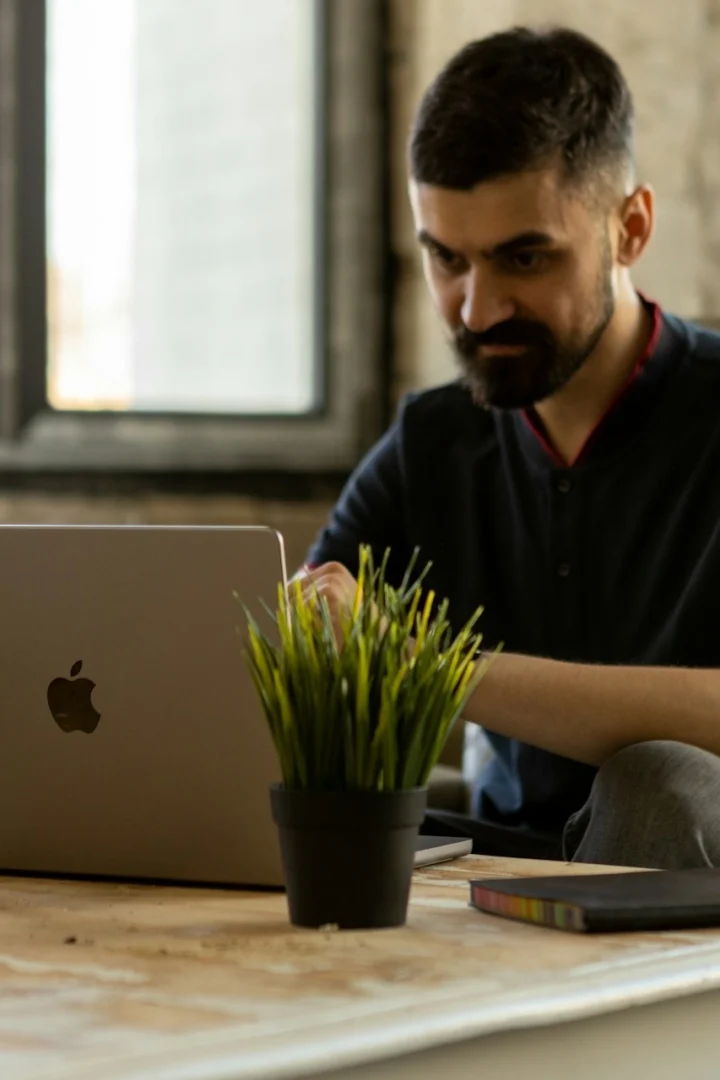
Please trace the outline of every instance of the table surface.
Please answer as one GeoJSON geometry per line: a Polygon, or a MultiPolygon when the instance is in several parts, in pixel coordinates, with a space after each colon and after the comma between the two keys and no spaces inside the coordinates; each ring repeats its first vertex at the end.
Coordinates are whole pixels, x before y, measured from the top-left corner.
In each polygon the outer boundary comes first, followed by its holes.
{"type": "Polygon", "coordinates": [[[296,1077],[373,1061],[507,1029],[549,1024],[720,987],[720,930],[581,936],[530,926],[479,913],[468,906],[469,878],[605,871],[609,868],[478,857],[469,857],[415,874],[407,927],[371,932],[306,931],[289,928],[284,894],[0,877],[0,1076],[5,1080],[210,1080],[296,1077]]]}

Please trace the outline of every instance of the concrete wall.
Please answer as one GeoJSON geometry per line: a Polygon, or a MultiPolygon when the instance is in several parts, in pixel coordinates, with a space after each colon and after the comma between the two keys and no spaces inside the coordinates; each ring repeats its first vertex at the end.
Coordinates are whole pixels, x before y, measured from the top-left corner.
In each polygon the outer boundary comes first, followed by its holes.
{"type": "Polygon", "coordinates": [[[596,6],[585,0],[393,0],[394,175],[395,243],[401,266],[396,323],[400,391],[414,384],[430,384],[452,376],[453,365],[422,283],[405,191],[404,146],[411,115],[423,91],[449,56],[468,41],[516,24],[566,24],[586,32],[606,47],[621,63],[635,96],[639,176],[656,187],[660,216],[653,244],[635,275],[638,285],[678,314],[688,317],[720,317],[720,63],[720,0],[636,0],[605,0],[596,6]]]}

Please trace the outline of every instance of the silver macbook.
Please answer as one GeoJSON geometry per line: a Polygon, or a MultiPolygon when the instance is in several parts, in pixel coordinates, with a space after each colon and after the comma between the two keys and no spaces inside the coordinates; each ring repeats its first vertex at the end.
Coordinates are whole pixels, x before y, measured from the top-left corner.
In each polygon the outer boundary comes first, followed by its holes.
{"type": "MultiPolygon", "coordinates": [[[[278,584],[287,580],[282,537],[267,528],[233,528],[0,526],[0,871],[113,876],[217,884],[270,886],[282,884],[277,834],[270,817],[268,786],[280,778],[275,753],[241,651],[242,610],[232,593],[236,591],[258,615],[260,597],[273,607],[278,584]]],[[[420,837],[417,865],[467,853],[471,842],[420,837]]]]}
{"type": "Polygon", "coordinates": [[[472,841],[468,838],[462,838],[427,836],[419,836],[415,853],[414,866],[420,867],[452,860],[461,856],[469,855],[472,850],[472,841]]]}

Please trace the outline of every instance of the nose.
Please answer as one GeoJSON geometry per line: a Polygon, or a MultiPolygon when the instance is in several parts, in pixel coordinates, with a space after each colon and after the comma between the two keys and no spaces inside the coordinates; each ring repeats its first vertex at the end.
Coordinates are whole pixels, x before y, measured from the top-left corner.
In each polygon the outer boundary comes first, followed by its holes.
{"type": "Polygon", "coordinates": [[[474,266],[465,278],[464,296],[461,311],[462,321],[467,328],[476,333],[483,333],[491,327],[512,318],[515,313],[515,304],[500,283],[495,281],[487,271],[483,272],[474,266]]]}

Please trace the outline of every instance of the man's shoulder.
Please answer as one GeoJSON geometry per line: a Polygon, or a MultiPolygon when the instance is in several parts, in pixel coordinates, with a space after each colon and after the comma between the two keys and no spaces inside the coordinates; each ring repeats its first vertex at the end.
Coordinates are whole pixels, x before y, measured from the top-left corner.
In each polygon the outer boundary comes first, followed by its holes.
{"type": "Polygon", "coordinates": [[[697,321],[687,320],[675,315],[665,314],[665,323],[672,330],[695,370],[699,373],[703,373],[712,378],[720,378],[720,329],[714,329],[697,321]]]}

